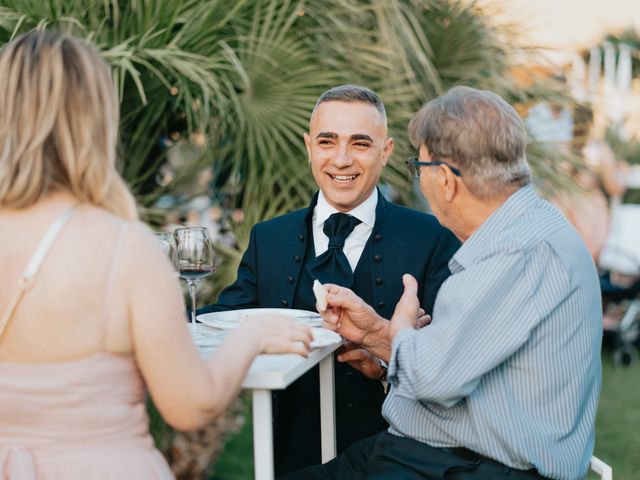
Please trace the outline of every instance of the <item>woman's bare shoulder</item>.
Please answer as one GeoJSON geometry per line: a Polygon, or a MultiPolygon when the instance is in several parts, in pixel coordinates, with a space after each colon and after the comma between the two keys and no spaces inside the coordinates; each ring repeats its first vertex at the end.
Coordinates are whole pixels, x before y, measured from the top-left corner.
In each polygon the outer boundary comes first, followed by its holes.
{"type": "Polygon", "coordinates": [[[130,220],[119,216],[102,208],[91,205],[81,205],[79,208],[79,221],[86,226],[96,229],[107,229],[116,232],[122,231],[123,229],[127,229],[127,237],[144,241],[148,241],[153,239],[153,235],[151,229],[143,222],[139,220],[130,220]]]}

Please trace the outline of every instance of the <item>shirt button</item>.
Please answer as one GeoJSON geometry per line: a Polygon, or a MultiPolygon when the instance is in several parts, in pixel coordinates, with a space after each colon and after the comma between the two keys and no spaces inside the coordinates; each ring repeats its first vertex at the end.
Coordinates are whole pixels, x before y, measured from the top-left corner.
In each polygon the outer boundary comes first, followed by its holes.
{"type": "Polygon", "coordinates": [[[287,282],[291,284],[294,282],[294,277],[290,276],[287,277],[287,282]]]}
{"type": "Polygon", "coordinates": [[[304,241],[304,236],[303,234],[299,234],[298,236],[298,240],[300,241],[304,241]]]}
{"type": "Polygon", "coordinates": [[[385,307],[385,302],[383,301],[379,301],[378,303],[378,307],[382,309],[383,308],[385,307]]]}
{"type": "Polygon", "coordinates": [[[294,255],[293,258],[293,259],[295,263],[300,263],[301,259],[302,258],[298,255],[294,255]]]}
{"type": "Polygon", "coordinates": [[[285,307],[289,306],[288,305],[288,301],[283,299],[282,301],[281,299],[281,304],[285,307]]]}
{"type": "Polygon", "coordinates": [[[354,406],[350,403],[348,403],[347,406],[348,408],[352,408],[354,406]]]}
{"type": "Polygon", "coordinates": [[[381,241],[382,239],[382,234],[379,233],[375,235],[374,238],[375,241],[381,241]]]}
{"type": "Polygon", "coordinates": [[[376,255],[374,256],[374,260],[376,263],[380,263],[382,260],[382,256],[380,255],[376,255]]]}
{"type": "Polygon", "coordinates": [[[383,278],[381,277],[377,277],[375,280],[376,285],[382,285],[383,283],[383,278]]]}

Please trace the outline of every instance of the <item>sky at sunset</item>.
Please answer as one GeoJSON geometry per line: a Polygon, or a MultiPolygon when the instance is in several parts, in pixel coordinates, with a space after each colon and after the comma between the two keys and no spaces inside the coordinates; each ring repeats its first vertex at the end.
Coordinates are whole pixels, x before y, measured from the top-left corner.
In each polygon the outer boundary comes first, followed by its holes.
{"type": "Polygon", "coordinates": [[[601,38],[604,33],[633,25],[640,32],[640,0],[479,0],[481,5],[497,5],[504,11],[507,19],[515,21],[523,27],[524,39],[530,44],[564,50],[590,46],[601,38]]]}

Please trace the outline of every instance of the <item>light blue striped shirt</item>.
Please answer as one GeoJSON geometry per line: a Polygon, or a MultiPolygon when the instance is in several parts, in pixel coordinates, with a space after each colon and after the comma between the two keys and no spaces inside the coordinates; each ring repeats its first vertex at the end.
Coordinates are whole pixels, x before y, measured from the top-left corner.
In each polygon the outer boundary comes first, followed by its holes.
{"type": "Polygon", "coordinates": [[[392,387],[382,409],[392,434],[409,437],[436,447],[465,447],[517,469],[536,468],[543,476],[559,479],[575,479],[585,476],[593,450],[595,418],[601,383],[600,349],[602,333],[600,290],[597,274],[589,253],[577,233],[556,209],[537,195],[530,185],[512,194],[462,246],[448,264],[452,274],[441,287],[435,303],[432,324],[418,331],[403,330],[394,338],[388,376],[392,387]]]}

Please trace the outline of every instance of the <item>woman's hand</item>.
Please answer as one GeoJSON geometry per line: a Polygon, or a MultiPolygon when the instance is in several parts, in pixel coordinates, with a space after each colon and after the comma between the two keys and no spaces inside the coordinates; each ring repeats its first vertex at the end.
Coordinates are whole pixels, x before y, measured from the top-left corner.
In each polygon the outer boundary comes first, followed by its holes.
{"type": "Polygon", "coordinates": [[[243,335],[251,336],[257,343],[258,347],[258,353],[295,353],[306,357],[311,349],[310,344],[313,338],[311,328],[283,315],[265,315],[253,316],[242,322],[238,328],[243,330],[243,335]]]}

